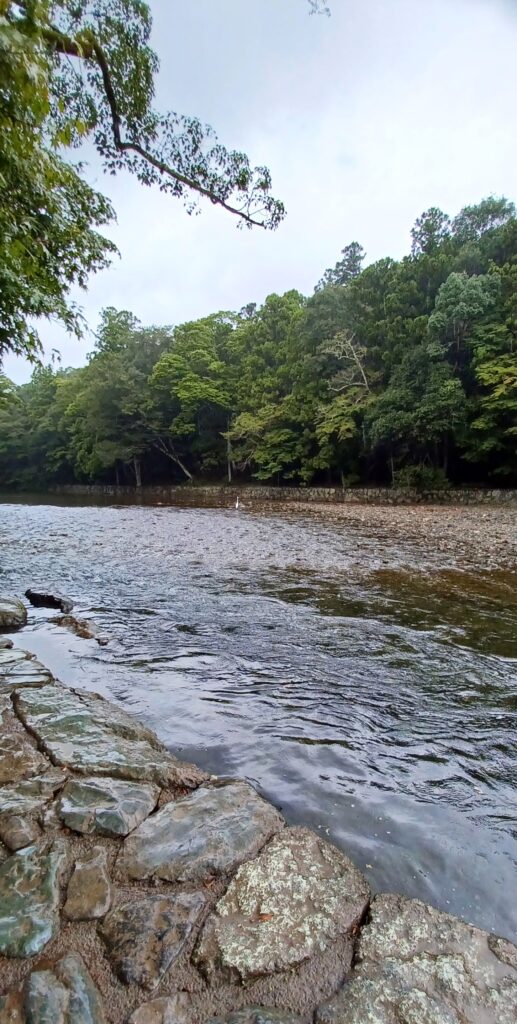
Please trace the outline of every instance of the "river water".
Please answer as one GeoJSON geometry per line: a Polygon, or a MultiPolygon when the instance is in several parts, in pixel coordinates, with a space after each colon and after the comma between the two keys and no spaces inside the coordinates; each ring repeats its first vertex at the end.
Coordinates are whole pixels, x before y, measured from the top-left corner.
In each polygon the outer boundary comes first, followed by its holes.
{"type": "Polygon", "coordinates": [[[40,499],[0,504],[0,594],[23,593],[28,586],[54,586],[75,600],[74,614],[91,618],[110,638],[106,648],[78,638],[50,622],[51,610],[31,609],[29,626],[16,640],[39,656],[61,680],[101,692],[144,720],[178,756],[195,761],[216,775],[245,776],[282,810],[289,822],[308,824],[355,859],[376,890],[395,890],[423,899],[476,924],[515,939],[517,931],[516,868],[517,572],[509,538],[517,539],[517,510],[354,509],[349,511],[302,507],[169,507],[75,503],[40,499]]]}

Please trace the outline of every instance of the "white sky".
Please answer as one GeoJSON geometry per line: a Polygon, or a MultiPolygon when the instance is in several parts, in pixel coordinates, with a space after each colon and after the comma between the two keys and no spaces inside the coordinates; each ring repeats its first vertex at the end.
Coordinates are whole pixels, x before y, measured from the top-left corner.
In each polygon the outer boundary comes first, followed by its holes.
{"type": "MultiPolygon", "coordinates": [[[[204,204],[200,216],[189,217],[180,202],[143,187],[126,175],[105,178],[90,167],[89,180],[112,197],[119,220],[109,231],[122,253],[110,269],[91,279],[89,291],[79,298],[92,330],[104,305],[129,309],[145,323],[174,324],[222,309],[237,309],[251,301],[261,302],[270,293],[295,288],[309,294],[325,268],[335,263],[343,246],[356,239],[366,248],[368,263],[387,255],[397,258],[408,252],[410,228],[421,211],[435,204],[451,214],[491,193],[517,200],[517,135],[514,116],[517,93],[517,0],[330,0],[333,17],[310,17],[304,0],[150,0],[154,16],[153,42],[162,62],[157,99],[159,107],[195,115],[212,124],[226,146],[245,150],[253,163],[266,163],[273,173],[274,193],[286,202],[288,217],[276,233],[238,231],[233,216],[204,204]]],[[[92,346],[91,336],[78,343],[54,325],[40,325],[47,352],[59,348],[64,365],[81,365],[92,346]]],[[[3,370],[18,382],[28,379],[31,370],[23,360],[7,357],[3,370]]]]}

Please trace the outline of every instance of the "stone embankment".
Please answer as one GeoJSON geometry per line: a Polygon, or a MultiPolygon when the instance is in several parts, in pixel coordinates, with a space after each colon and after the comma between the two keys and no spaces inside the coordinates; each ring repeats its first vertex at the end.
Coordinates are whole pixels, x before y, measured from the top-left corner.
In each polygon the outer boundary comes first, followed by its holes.
{"type": "Polygon", "coordinates": [[[384,505],[399,506],[424,504],[453,506],[482,505],[517,505],[517,489],[458,488],[424,491],[412,488],[364,487],[345,488],[325,487],[277,487],[253,485],[210,485],[146,486],[139,488],[120,485],[61,485],[53,488],[53,493],[67,495],[89,495],[93,497],[110,497],[121,500],[138,499],[144,503],[191,502],[195,503],[224,501],[234,503],[237,498],[247,503],[282,502],[317,503],[335,505],[384,505]]]}
{"type": "MultiPolygon", "coordinates": [[[[213,1021],[238,1024],[513,1024],[517,1018],[517,947],[414,900],[395,895],[371,896],[366,879],[344,854],[306,828],[294,828],[245,781],[211,779],[197,767],[176,760],[150,730],[96,694],[64,687],[32,656],[0,640],[0,1024],[202,1024],[213,1021]]],[[[3,628],[21,624],[23,604],[1,602],[3,628]]]]}

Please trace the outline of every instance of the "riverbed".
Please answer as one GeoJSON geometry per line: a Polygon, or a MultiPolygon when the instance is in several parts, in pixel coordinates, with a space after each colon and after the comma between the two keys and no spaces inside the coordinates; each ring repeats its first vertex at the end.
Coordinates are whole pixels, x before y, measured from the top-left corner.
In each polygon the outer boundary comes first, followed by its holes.
{"type": "Polygon", "coordinates": [[[106,647],[80,639],[49,621],[55,612],[31,608],[29,625],[15,640],[35,653],[65,682],[99,691],[148,723],[172,751],[217,775],[246,777],[294,823],[308,824],[353,857],[377,890],[393,890],[421,898],[478,925],[516,939],[517,911],[514,898],[517,856],[516,812],[517,636],[517,509],[509,507],[328,508],[309,506],[194,507],[65,503],[50,498],[0,503],[0,593],[22,593],[30,586],[56,586],[75,601],[74,614],[91,619],[110,640],[106,647]]]}

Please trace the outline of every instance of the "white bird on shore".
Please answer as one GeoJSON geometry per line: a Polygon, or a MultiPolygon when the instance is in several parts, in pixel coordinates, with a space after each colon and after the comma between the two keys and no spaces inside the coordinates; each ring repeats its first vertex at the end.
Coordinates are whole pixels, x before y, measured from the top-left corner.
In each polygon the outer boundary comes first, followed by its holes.
{"type": "Polygon", "coordinates": [[[235,505],[235,509],[238,510],[239,510],[239,497],[237,497],[235,505]]]}

